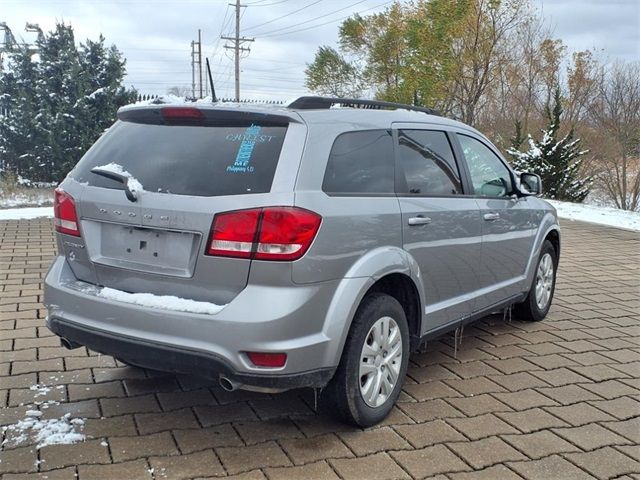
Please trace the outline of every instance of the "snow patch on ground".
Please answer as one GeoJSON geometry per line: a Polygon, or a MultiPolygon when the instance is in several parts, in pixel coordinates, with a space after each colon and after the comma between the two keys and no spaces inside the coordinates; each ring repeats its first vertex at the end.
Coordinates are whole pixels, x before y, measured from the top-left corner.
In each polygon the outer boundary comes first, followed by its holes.
{"type": "Polygon", "coordinates": [[[37,449],[50,445],[61,444],[71,444],[80,442],[85,440],[85,435],[81,432],[76,431],[76,428],[81,428],[84,424],[84,419],[76,418],[70,418],[71,414],[67,413],[62,417],[55,419],[41,419],[42,412],[35,410],[28,410],[25,418],[16,423],[3,427],[2,430],[6,437],[2,444],[14,446],[28,442],[31,437],[37,442],[37,449]]]}
{"type": "Polygon", "coordinates": [[[216,304],[181,298],[173,296],[157,295],[149,293],[130,293],[114,289],[107,287],[103,287],[97,294],[97,296],[107,299],[136,305],[145,307],[169,310],[182,312],[213,315],[218,313],[225,307],[216,304]]]}
{"type": "Polygon", "coordinates": [[[38,391],[37,392],[34,396],[35,397],[44,396],[51,391],[51,387],[37,384],[35,385],[30,386],[30,390],[34,391],[38,391]]]}
{"type": "Polygon", "coordinates": [[[604,207],[551,200],[546,200],[556,208],[559,217],[565,219],[581,221],[630,230],[640,231],[640,212],[631,212],[609,207],[604,207]]]}
{"type": "Polygon", "coordinates": [[[44,217],[53,217],[53,207],[34,207],[32,208],[20,208],[0,209],[0,220],[11,220],[32,219],[44,217]]]}

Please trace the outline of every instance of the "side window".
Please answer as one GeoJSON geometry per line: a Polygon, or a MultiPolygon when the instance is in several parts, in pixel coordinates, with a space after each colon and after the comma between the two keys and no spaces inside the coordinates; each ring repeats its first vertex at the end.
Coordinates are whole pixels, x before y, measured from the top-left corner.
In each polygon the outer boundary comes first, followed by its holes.
{"type": "Polygon", "coordinates": [[[470,171],[471,180],[475,195],[495,197],[506,196],[513,192],[511,176],[509,170],[494,152],[481,142],[471,137],[460,134],[456,134],[459,140],[470,171]]]}
{"type": "Polygon", "coordinates": [[[441,131],[411,130],[400,130],[398,134],[399,152],[399,169],[400,193],[407,193],[421,195],[450,195],[461,194],[462,190],[459,172],[455,162],[450,144],[445,133],[441,131]],[[405,186],[403,180],[407,181],[405,186]]]}
{"type": "Polygon", "coordinates": [[[327,193],[346,194],[357,194],[394,193],[394,163],[393,144],[391,132],[387,130],[370,130],[368,131],[355,131],[342,134],[337,137],[331,150],[323,181],[322,190],[327,193]]]}

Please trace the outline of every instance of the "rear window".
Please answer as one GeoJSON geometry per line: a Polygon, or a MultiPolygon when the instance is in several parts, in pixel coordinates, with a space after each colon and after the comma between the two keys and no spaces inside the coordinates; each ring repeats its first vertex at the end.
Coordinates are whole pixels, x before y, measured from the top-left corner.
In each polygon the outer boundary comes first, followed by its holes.
{"type": "Polygon", "coordinates": [[[287,128],[282,126],[252,124],[240,126],[171,126],[133,123],[119,121],[86,154],[71,173],[76,180],[93,186],[116,189],[124,188],[119,182],[91,173],[92,168],[113,163],[118,164],[140,181],[146,191],[199,196],[212,196],[265,193],[270,191],[278,160],[287,128]]]}
{"type": "Polygon", "coordinates": [[[371,130],[344,133],[337,137],[332,147],[326,169],[322,187],[324,192],[335,194],[392,194],[394,190],[394,158],[391,131],[387,130],[371,130]]]}

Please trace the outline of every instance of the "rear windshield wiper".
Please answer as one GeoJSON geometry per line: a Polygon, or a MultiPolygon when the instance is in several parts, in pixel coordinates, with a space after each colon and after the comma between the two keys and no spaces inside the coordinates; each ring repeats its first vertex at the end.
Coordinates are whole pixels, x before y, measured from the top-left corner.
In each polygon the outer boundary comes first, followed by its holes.
{"type": "MultiPolygon", "coordinates": [[[[90,171],[95,174],[117,181],[121,182],[123,184],[126,196],[131,202],[136,202],[138,198],[138,193],[137,189],[133,188],[130,181],[134,180],[131,175],[127,172],[118,172],[108,168],[102,167],[93,167],[90,171]]],[[[137,181],[134,182],[138,183],[137,181]]]]}

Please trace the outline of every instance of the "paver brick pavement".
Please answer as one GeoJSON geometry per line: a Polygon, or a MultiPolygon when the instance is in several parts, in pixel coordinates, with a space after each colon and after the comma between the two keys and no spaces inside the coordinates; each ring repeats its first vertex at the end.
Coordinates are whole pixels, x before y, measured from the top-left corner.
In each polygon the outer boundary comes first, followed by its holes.
{"type": "Polygon", "coordinates": [[[177,376],[128,367],[110,357],[81,349],[66,351],[44,325],[46,312],[42,304],[42,279],[56,250],[50,219],[0,222],[0,425],[9,426],[23,419],[28,409],[40,408],[46,420],[66,415],[83,420],[84,443],[38,447],[32,435],[21,437],[11,428],[1,431],[0,480],[181,479],[209,478],[278,479],[509,479],[640,478],[640,234],[576,222],[563,223],[562,254],[554,304],[545,322],[529,323],[490,316],[467,328],[456,357],[450,335],[430,343],[426,352],[412,355],[406,383],[398,405],[384,424],[365,431],[338,423],[325,413],[315,413],[313,394],[305,389],[277,395],[222,391],[214,382],[193,376],[177,376]]]}

